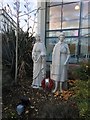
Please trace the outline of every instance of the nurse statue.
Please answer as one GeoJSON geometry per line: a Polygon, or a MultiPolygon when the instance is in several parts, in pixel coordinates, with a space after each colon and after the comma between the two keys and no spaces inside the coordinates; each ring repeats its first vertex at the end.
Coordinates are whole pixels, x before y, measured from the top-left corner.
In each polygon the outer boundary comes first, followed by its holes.
{"type": "Polygon", "coordinates": [[[41,87],[41,82],[46,76],[46,65],[45,67],[46,63],[46,51],[44,43],[41,41],[40,36],[41,35],[37,35],[36,37],[36,41],[33,47],[32,53],[33,67],[33,81],[31,86],[34,88],[38,88],[41,87]]]}
{"type": "Polygon", "coordinates": [[[65,33],[63,32],[61,32],[58,38],[59,38],[59,41],[54,47],[52,55],[52,62],[51,66],[50,70],[51,68],[50,75],[51,79],[55,81],[55,87],[53,91],[52,90],[53,93],[56,92],[56,91],[58,87],[58,83],[60,82],[60,92],[64,91],[63,90],[63,86],[62,88],[63,82],[65,82],[67,79],[67,68],[68,62],[70,55],[69,47],[68,46],[65,42],[64,40],[65,38],[65,33]]]}

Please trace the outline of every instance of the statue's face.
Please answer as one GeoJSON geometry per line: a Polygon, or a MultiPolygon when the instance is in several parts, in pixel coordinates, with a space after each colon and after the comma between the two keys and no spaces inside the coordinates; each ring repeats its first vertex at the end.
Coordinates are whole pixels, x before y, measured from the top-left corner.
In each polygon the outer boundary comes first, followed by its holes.
{"type": "Polygon", "coordinates": [[[63,42],[65,38],[65,36],[64,35],[60,35],[59,38],[61,42],[63,42]]]}
{"type": "Polygon", "coordinates": [[[36,41],[40,41],[40,36],[37,36],[36,39],[36,41]]]}

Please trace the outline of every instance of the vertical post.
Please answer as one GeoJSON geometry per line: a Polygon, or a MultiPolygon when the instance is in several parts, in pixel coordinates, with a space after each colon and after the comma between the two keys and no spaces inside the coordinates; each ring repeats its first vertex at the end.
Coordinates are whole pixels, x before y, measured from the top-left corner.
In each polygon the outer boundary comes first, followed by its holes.
{"type": "Polygon", "coordinates": [[[62,1],[61,12],[61,29],[62,31],[62,27],[63,19],[63,0],[62,1]]]}
{"type": "Polygon", "coordinates": [[[79,29],[78,34],[79,38],[78,39],[78,43],[77,56],[77,62],[79,62],[80,55],[81,51],[81,43],[80,32],[81,28],[80,30],[81,26],[82,18],[82,0],[80,2],[80,12],[79,25],[79,29]]]}
{"type": "Polygon", "coordinates": [[[0,32],[0,120],[2,119],[2,34],[0,32]]]}
{"type": "Polygon", "coordinates": [[[15,83],[17,83],[17,79],[18,67],[18,45],[19,33],[19,1],[17,0],[16,3],[17,1],[16,5],[17,15],[17,22],[16,35],[16,60],[15,73],[15,83]]]}

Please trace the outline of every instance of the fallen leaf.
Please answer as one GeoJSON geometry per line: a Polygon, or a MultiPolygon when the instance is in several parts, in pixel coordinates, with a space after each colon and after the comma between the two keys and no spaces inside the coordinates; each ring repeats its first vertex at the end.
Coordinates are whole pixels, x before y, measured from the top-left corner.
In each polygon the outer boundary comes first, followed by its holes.
{"type": "Polygon", "coordinates": [[[7,107],[5,108],[3,109],[6,110],[9,108],[7,107]]]}
{"type": "Polygon", "coordinates": [[[36,113],[38,110],[39,109],[35,109],[36,113]]]}
{"type": "Polygon", "coordinates": [[[34,100],[34,105],[36,103],[34,100]]]}
{"type": "Polygon", "coordinates": [[[31,106],[29,107],[33,109],[34,107],[35,106],[31,106]]]}
{"type": "Polygon", "coordinates": [[[63,91],[61,95],[62,96],[64,100],[68,100],[70,96],[71,97],[74,93],[73,91],[63,91]]]}
{"type": "Polygon", "coordinates": [[[76,80],[69,80],[69,82],[68,80],[69,84],[75,84],[76,80]]]}
{"type": "Polygon", "coordinates": [[[26,112],[25,110],[25,114],[28,114],[29,113],[28,109],[26,112]]]}
{"type": "Polygon", "coordinates": [[[55,91],[54,97],[56,97],[61,94],[60,93],[58,90],[56,93],[55,91]]]}

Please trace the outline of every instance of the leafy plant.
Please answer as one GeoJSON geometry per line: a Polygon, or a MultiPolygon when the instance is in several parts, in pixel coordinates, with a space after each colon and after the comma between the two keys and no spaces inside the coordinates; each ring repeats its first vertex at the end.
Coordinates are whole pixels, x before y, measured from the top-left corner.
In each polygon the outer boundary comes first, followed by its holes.
{"type": "Polygon", "coordinates": [[[18,71],[19,75],[18,73],[20,79],[22,76],[22,73],[26,73],[24,74],[23,75],[27,75],[27,77],[33,74],[31,73],[32,71],[32,63],[33,65],[32,61],[32,57],[30,56],[32,56],[31,52],[32,52],[33,43],[35,40],[34,36],[33,38],[33,33],[30,37],[28,32],[24,33],[20,33],[19,38],[19,45],[18,50],[19,52],[18,57],[19,55],[18,60],[18,71]]]}
{"type": "Polygon", "coordinates": [[[74,79],[87,80],[90,78],[90,61],[86,61],[84,62],[80,62],[79,64],[75,65],[72,67],[70,67],[69,72],[69,77],[70,79],[74,79]]]}
{"type": "Polygon", "coordinates": [[[89,101],[90,95],[89,97],[90,92],[90,88],[87,86],[90,84],[90,80],[84,81],[80,80],[76,80],[75,84],[75,88],[73,88],[76,94],[75,93],[74,100],[76,100],[79,110],[79,113],[81,118],[85,118],[87,120],[88,118],[89,116],[90,118],[89,113],[90,115],[89,105],[90,105],[89,101]]]}
{"type": "Polygon", "coordinates": [[[79,79],[84,80],[88,80],[90,77],[90,72],[89,74],[90,66],[90,61],[86,62],[82,62],[80,63],[80,67],[81,68],[77,69],[76,73],[77,72],[79,79]]]}
{"type": "Polygon", "coordinates": [[[15,70],[14,72],[15,57],[15,39],[16,39],[15,35],[15,31],[11,28],[12,29],[5,31],[7,30],[3,29],[2,38],[2,56],[3,70],[5,67],[5,71],[6,69],[10,71],[9,75],[13,78],[14,78],[14,74],[15,70]]]}

